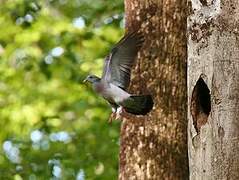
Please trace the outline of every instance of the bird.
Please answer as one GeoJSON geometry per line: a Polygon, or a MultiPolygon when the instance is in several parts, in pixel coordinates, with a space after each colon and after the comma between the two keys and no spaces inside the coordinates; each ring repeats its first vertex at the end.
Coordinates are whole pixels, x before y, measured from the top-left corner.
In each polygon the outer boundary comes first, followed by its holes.
{"type": "Polygon", "coordinates": [[[112,109],[112,113],[109,122],[113,122],[111,121],[116,117],[117,120],[120,117],[122,112],[126,112],[135,115],[145,115],[151,111],[154,104],[152,96],[150,94],[144,95],[138,95],[130,94],[127,90],[128,86],[129,88],[131,74],[131,70],[136,60],[137,54],[141,48],[144,41],[144,37],[142,33],[138,31],[132,31],[134,32],[128,33],[112,48],[110,52],[105,58],[104,64],[103,71],[101,78],[91,74],[85,78],[84,82],[88,82],[92,84],[93,90],[104,98],[111,105],[112,109]]]}

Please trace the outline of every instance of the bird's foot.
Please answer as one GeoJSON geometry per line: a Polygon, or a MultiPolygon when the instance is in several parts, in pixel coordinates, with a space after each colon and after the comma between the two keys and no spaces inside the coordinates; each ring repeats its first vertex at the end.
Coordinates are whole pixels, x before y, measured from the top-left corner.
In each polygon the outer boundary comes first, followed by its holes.
{"type": "Polygon", "coordinates": [[[122,117],[122,115],[124,111],[123,107],[119,107],[116,112],[116,120],[123,118],[122,117]]]}
{"type": "Polygon", "coordinates": [[[108,123],[111,124],[112,124],[112,122],[115,118],[116,120],[116,113],[114,112],[112,112],[109,118],[108,123]]]}
{"type": "Polygon", "coordinates": [[[122,119],[123,115],[124,115],[125,111],[123,107],[119,107],[114,113],[113,111],[109,118],[108,123],[111,124],[113,120],[118,120],[122,119]]]}

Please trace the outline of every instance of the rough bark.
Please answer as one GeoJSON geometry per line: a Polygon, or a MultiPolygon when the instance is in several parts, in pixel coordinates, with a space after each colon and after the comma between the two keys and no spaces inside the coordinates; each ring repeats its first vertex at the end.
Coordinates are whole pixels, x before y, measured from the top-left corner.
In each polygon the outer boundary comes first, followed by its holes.
{"type": "Polygon", "coordinates": [[[181,179],[188,179],[187,139],[187,122],[186,72],[186,0],[177,1],[151,0],[125,0],[126,24],[126,31],[132,31],[140,28],[145,36],[146,41],[138,56],[137,63],[133,73],[130,91],[136,94],[153,94],[155,105],[153,110],[149,115],[142,117],[131,116],[124,118],[121,127],[120,158],[120,166],[119,179],[123,180],[138,179],[136,180],[157,179],[170,179],[174,180],[181,179]]]}
{"type": "Polygon", "coordinates": [[[239,10],[239,0],[191,0],[192,11],[188,19],[188,104],[188,117],[189,121],[188,128],[189,159],[190,169],[190,179],[220,180],[224,179],[239,180],[239,88],[239,10]]]}

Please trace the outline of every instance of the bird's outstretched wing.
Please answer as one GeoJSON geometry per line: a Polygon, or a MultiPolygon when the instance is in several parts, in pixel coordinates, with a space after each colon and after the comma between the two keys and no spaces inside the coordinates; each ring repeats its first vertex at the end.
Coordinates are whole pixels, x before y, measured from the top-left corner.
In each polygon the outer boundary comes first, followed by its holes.
{"type": "Polygon", "coordinates": [[[130,79],[131,69],[134,63],[138,51],[142,45],[144,41],[144,39],[143,35],[139,32],[133,32],[124,36],[114,47],[111,51],[109,55],[105,58],[105,63],[102,78],[102,80],[109,82],[123,89],[127,89],[128,85],[129,87],[130,79]]]}

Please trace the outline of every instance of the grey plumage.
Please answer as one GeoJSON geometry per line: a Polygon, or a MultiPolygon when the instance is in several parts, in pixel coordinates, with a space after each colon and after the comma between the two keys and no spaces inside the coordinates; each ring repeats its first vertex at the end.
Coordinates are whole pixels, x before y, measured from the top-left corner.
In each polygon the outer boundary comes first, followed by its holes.
{"type": "Polygon", "coordinates": [[[138,115],[144,115],[148,113],[152,109],[153,105],[153,101],[151,96],[149,95],[135,96],[130,94],[126,91],[129,85],[130,81],[131,69],[134,64],[138,50],[140,49],[144,41],[144,38],[142,34],[138,32],[133,32],[124,36],[113,48],[109,54],[105,59],[105,63],[102,78],[100,78],[94,75],[90,75],[84,80],[91,82],[94,90],[106,99],[111,105],[115,113],[118,107],[122,107],[127,112],[138,115]]]}
{"type": "Polygon", "coordinates": [[[105,58],[105,64],[103,73],[102,78],[103,79],[116,85],[117,86],[121,87],[123,89],[127,89],[128,85],[129,87],[130,79],[131,69],[135,61],[138,50],[140,49],[144,41],[143,35],[140,33],[134,32],[128,34],[121,39],[115,46],[111,51],[109,55],[105,58]]]}

